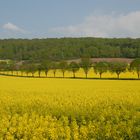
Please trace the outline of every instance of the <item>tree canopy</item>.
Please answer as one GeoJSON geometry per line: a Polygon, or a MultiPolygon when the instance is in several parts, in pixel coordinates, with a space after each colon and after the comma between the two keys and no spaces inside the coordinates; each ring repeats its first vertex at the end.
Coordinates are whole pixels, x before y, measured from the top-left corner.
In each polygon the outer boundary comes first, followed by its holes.
{"type": "Polygon", "coordinates": [[[138,59],[133,60],[130,65],[131,70],[133,70],[137,72],[138,78],[140,78],[140,58],[136,58],[138,59]]]}
{"type": "Polygon", "coordinates": [[[109,64],[109,68],[110,72],[115,73],[116,73],[118,77],[118,79],[121,73],[126,71],[128,64],[124,62],[113,62],[109,64]]]}
{"type": "Polygon", "coordinates": [[[40,61],[48,59],[48,60],[57,61],[64,60],[82,58],[80,57],[105,58],[115,58],[119,57],[128,58],[139,58],[140,56],[140,39],[132,39],[128,38],[122,39],[118,39],[112,38],[114,39],[100,38],[92,38],[88,37],[90,38],[58,38],[38,39],[34,39],[30,40],[26,39],[8,39],[0,40],[0,58],[1,60],[6,59],[19,60],[17,61],[24,60],[31,60],[40,61]]]}
{"type": "Polygon", "coordinates": [[[99,62],[95,64],[94,68],[95,74],[96,72],[98,74],[99,72],[100,78],[102,78],[102,74],[108,71],[108,63],[106,62],[99,62]]]}

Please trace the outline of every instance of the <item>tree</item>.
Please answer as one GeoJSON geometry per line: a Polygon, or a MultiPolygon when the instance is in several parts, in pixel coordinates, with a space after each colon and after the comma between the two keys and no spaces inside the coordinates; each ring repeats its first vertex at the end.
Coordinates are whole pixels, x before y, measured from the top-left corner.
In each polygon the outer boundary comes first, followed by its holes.
{"type": "Polygon", "coordinates": [[[71,62],[69,65],[69,71],[72,71],[73,73],[73,78],[75,78],[75,74],[79,69],[80,68],[78,63],[74,62],[71,62]]]}
{"type": "Polygon", "coordinates": [[[16,67],[17,67],[15,62],[13,61],[9,61],[7,67],[7,71],[11,71],[11,72],[13,76],[15,69],[16,71],[16,67]]]}
{"type": "Polygon", "coordinates": [[[140,76],[140,58],[136,58],[138,59],[133,60],[130,65],[130,69],[136,71],[138,78],[139,80],[140,76]]]}
{"type": "Polygon", "coordinates": [[[2,72],[6,70],[7,68],[7,62],[5,61],[0,61],[0,73],[2,70],[2,72]]]}
{"type": "Polygon", "coordinates": [[[21,76],[23,76],[23,73],[26,72],[25,66],[23,62],[19,67],[20,73],[21,71],[21,76]]]}
{"type": "Polygon", "coordinates": [[[68,65],[66,61],[62,61],[59,63],[59,67],[63,74],[63,79],[65,77],[65,73],[68,68],[68,65]]]}
{"type": "Polygon", "coordinates": [[[43,65],[42,64],[38,64],[37,67],[37,69],[39,77],[41,77],[41,73],[43,69],[43,65]]]}
{"type": "Polygon", "coordinates": [[[28,76],[28,75],[30,72],[29,68],[30,70],[29,66],[30,68],[30,63],[32,62],[28,63],[30,62],[23,62],[20,66],[21,76],[23,76],[23,73],[26,73],[27,78],[28,76]]]}
{"type": "Polygon", "coordinates": [[[86,79],[88,74],[88,73],[91,67],[91,63],[92,64],[90,60],[90,58],[83,58],[82,57],[81,62],[80,64],[83,69],[86,76],[86,79]]]}
{"type": "Polygon", "coordinates": [[[97,75],[99,72],[100,78],[102,78],[102,74],[108,71],[108,63],[106,62],[99,62],[94,65],[94,70],[97,75]]]}
{"type": "Polygon", "coordinates": [[[19,67],[20,69],[19,65],[15,64],[15,67],[16,75],[20,74],[19,73],[19,67]]]}
{"type": "Polygon", "coordinates": [[[43,69],[47,78],[48,74],[48,73],[50,69],[51,64],[50,66],[50,61],[46,60],[47,61],[43,61],[41,64],[42,66],[42,71],[43,69]]]}
{"type": "Polygon", "coordinates": [[[119,80],[119,78],[121,73],[126,71],[128,64],[124,62],[111,62],[109,65],[109,71],[113,73],[116,73],[119,80]]]}
{"type": "Polygon", "coordinates": [[[33,63],[29,64],[28,65],[28,72],[32,74],[32,77],[34,77],[34,75],[37,70],[37,65],[33,63]]]}
{"type": "Polygon", "coordinates": [[[22,70],[25,71],[26,75],[28,76],[29,73],[31,73],[33,78],[35,73],[37,70],[37,65],[35,63],[29,62],[28,63],[24,63],[22,67],[22,70]]]}
{"type": "Polygon", "coordinates": [[[56,73],[58,66],[59,65],[55,62],[51,62],[51,63],[50,67],[53,72],[55,78],[56,75],[56,73]]]}

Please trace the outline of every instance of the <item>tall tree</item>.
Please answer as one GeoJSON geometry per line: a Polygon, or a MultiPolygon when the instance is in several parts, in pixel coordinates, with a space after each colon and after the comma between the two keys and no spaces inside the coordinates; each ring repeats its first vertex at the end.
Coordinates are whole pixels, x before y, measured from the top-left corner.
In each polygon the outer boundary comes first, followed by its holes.
{"type": "Polygon", "coordinates": [[[13,60],[9,61],[7,67],[7,71],[11,71],[12,76],[14,73],[15,70],[16,72],[17,66],[15,62],[16,61],[11,61],[13,60]]]}
{"type": "Polygon", "coordinates": [[[138,59],[133,60],[130,65],[130,69],[136,71],[138,78],[139,80],[140,76],[140,58],[136,58],[138,59]]]}
{"type": "Polygon", "coordinates": [[[69,65],[69,70],[72,71],[73,75],[73,78],[75,78],[75,74],[79,69],[80,68],[78,63],[74,62],[71,62],[69,65]]]}
{"type": "Polygon", "coordinates": [[[82,58],[80,64],[80,65],[83,69],[86,76],[86,78],[87,78],[89,70],[90,70],[92,62],[91,64],[91,62],[90,58],[82,58]]]}
{"type": "Polygon", "coordinates": [[[55,62],[51,62],[51,63],[50,67],[53,72],[54,78],[56,76],[56,72],[58,68],[58,64],[55,62]]]}
{"type": "Polygon", "coordinates": [[[108,63],[106,62],[99,62],[94,65],[94,70],[97,75],[99,72],[100,78],[102,78],[102,74],[108,71],[108,63]]]}
{"type": "Polygon", "coordinates": [[[28,70],[32,75],[33,78],[34,76],[34,75],[37,70],[37,65],[33,63],[29,64],[28,65],[28,70]]]}
{"type": "Polygon", "coordinates": [[[25,66],[23,62],[19,67],[19,71],[21,72],[21,76],[23,76],[24,72],[26,72],[25,66]]]}
{"type": "Polygon", "coordinates": [[[5,61],[0,61],[0,72],[6,71],[7,67],[7,62],[5,61]]]}
{"type": "Polygon", "coordinates": [[[28,63],[24,63],[22,66],[22,70],[25,71],[25,72],[28,78],[29,73],[33,74],[32,75],[33,78],[34,76],[34,75],[37,70],[37,65],[35,63],[31,62],[26,62],[28,63]]]}
{"type": "Polygon", "coordinates": [[[63,79],[65,77],[65,73],[68,68],[68,65],[66,61],[61,61],[59,64],[59,68],[62,72],[63,76],[63,79]]]}
{"type": "Polygon", "coordinates": [[[41,63],[43,64],[41,64],[46,76],[47,77],[48,77],[48,73],[50,69],[50,65],[51,67],[50,62],[51,61],[46,60],[41,63]]]}
{"type": "Polygon", "coordinates": [[[38,76],[41,77],[41,73],[43,69],[43,67],[42,63],[41,63],[37,65],[38,76]]]}
{"type": "Polygon", "coordinates": [[[110,63],[109,64],[109,71],[113,73],[116,73],[119,80],[120,76],[121,73],[126,71],[128,64],[124,62],[112,62],[110,63]]]}

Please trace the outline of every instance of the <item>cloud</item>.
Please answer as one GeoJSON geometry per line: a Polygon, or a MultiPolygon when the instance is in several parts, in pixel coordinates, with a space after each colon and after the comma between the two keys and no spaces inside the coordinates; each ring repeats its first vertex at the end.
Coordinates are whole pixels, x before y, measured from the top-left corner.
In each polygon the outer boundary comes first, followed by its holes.
{"type": "Polygon", "coordinates": [[[17,26],[16,25],[9,22],[10,23],[7,23],[3,25],[3,29],[13,32],[20,33],[24,34],[29,33],[29,32],[17,26]]]}
{"type": "Polygon", "coordinates": [[[85,18],[83,22],[79,24],[75,25],[71,25],[66,27],[56,27],[51,29],[50,31],[57,34],[61,36],[81,36],[100,37],[129,37],[136,38],[140,37],[140,11],[135,11],[137,12],[133,12],[126,14],[114,15],[116,14],[104,15],[93,15],[85,18]]]}

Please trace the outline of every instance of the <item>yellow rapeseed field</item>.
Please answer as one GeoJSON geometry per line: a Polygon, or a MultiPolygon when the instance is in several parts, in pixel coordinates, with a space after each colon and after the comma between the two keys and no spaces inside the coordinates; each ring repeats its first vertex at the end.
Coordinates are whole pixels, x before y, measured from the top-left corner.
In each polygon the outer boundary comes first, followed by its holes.
{"type": "Polygon", "coordinates": [[[26,78],[10,77],[0,76],[0,139],[3,140],[130,140],[140,140],[140,81],[132,80],[94,80],[74,79],[42,78],[26,78]]]}

